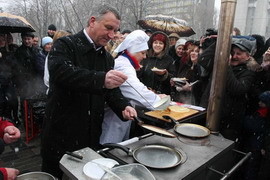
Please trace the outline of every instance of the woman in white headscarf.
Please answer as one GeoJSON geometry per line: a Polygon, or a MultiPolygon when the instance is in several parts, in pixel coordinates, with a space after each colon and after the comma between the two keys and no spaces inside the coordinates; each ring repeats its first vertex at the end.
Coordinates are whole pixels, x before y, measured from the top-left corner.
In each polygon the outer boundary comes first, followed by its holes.
{"type": "MultiPolygon", "coordinates": [[[[118,56],[115,60],[115,64],[114,69],[122,72],[128,76],[127,82],[123,83],[120,87],[122,93],[126,98],[130,99],[130,101],[133,106],[137,105],[149,109],[153,109],[153,104],[160,100],[160,99],[166,95],[162,94],[158,95],[151,91],[138,79],[136,74],[136,70],[140,69],[139,63],[145,58],[147,53],[149,36],[145,32],[141,30],[136,30],[131,33],[127,35],[125,39],[115,50],[118,54],[118,56]],[[133,89],[136,88],[136,90],[133,89]]],[[[102,134],[100,138],[100,144],[111,143],[118,143],[123,141],[129,139],[129,135],[130,131],[131,121],[123,121],[109,108],[105,108],[104,120],[102,126],[102,134]]]]}

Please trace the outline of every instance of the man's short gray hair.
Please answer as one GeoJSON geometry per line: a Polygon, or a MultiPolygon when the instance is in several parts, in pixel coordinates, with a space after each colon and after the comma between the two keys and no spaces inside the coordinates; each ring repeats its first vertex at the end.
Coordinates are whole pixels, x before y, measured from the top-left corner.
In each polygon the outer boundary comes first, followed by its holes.
{"type": "Polygon", "coordinates": [[[113,7],[109,5],[105,5],[107,4],[103,5],[102,5],[96,8],[95,12],[94,10],[92,16],[95,16],[98,21],[103,15],[104,15],[110,12],[113,13],[118,20],[122,20],[121,19],[119,12],[113,7]]]}

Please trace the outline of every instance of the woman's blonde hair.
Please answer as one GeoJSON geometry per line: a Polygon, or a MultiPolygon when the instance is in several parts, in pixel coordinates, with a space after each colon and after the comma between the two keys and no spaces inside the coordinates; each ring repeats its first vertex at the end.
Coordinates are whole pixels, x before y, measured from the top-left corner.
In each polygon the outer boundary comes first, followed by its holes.
{"type": "Polygon", "coordinates": [[[59,30],[57,31],[56,31],[53,37],[53,43],[59,38],[65,36],[71,35],[71,33],[64,30],[59,30]]]}

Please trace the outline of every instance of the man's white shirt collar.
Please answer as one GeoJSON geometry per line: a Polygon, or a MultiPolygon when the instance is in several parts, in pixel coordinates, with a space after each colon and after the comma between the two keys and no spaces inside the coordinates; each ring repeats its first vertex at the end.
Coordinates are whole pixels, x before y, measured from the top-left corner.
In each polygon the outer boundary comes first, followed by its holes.
{"type": "Polygon", "coordinates": [[[103,48],[101,47],[96,48],[96,46],[92,39],[91,38],[87,33],[85,29],[83,31],[88,40],[92,45],[93,43],[93,45],[97,52],[100,48],[103,48]]]}

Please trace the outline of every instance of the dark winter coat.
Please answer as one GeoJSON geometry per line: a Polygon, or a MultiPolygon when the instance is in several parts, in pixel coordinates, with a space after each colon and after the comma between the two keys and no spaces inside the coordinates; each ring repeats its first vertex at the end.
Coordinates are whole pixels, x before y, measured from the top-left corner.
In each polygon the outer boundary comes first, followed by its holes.
{"type": "Polygon", "coordinates": [[[142,67],[138,73],[138,76],[141,82],[142,82],[149,88],[150,88],[159,93],[167,94],[169,95],[171,91],[170,80],[173,76],[175,72],[175,69],[173,63],[174,61],[171,56],[168,55],[169,47],[169,39],[166,34],[166,40],[165,49],[157,56],[155,56],[153,50],[152,46],[153,40],[153,36],[159,33],[163,34],[165,33],[160,32],[157,32],[153,33],[148,42],[149,46],[148,55],[148,57],[141,62],[142,66],[142,67]],[[159,69],[167,69],[168,73],[169,74],[162,75],[158,75],[151,70],[151,69],[155,67],[159,69]]]}
{"type": "Polygon", "coordinates": [[[269,108],[259,108],[254,114],[246,116],[244,122],[243,121],[243,126],[245,134],[245,148],[249,149],[248,150],[247,152],[253,150],[259,150],[263,148],[263,141],[265,137],[266,131],[266,125],[267,117],[269,112],[269,108]]]}
{"type": "Polygon", "coordinates": [[[48,54],[49,53],[43,50],[42,50],[40,51],[39,52],[36,57],[35,63],[35,67],[39,76],[43,78],[44,74],[45,61],[46,57],[48,54]]]}
{"type": "Polygon", "coordinates": [[[16,50],[15,55],[19,67],[21,72],[19,73],[36,74],[35,61],[36,56],[38,53],[38,49],[34,47],[28,47],[23,44],[16,50]]]}
{"type": "Polygon", "coordinates": [[[270,69],[269,69],[266,71],[265,69],[264,73],[264,77],[263,77],[265,81],[264,82],[263,89],[264,91],[269,90],[270,90],[270,69]]]}
{"type": "Polygon", "coordinates": [[[174,44],[173,46],[170,47],[169,50],[168,54],[172,57],[174,61],[176,61],[180,58],[179,57],[176,53],[176,49],[174,44]]]}
{"type": "Polygon", "coordinates": [[[122,118],[122,112],[129,103],[122,95],[118,87],[110,90],[104,88],[104,84],[106,72],[114,68],[114,63],[113,58],[107,53],[103,47],[100,50],[96,51],[93,45],[88,40],[82,31],[73,36],[63,37],[57,40],[54,44],[48,58],[48,66],[50,77],[50,85],[42,135],[42,146],[41,153],[44,163],[45,161],[51,170],[52,168],[55,172],[60,171],[58,166],[59,161],[66,151],[74,151],[82,148],[89,147],[94,149],[99,148],[99,138],[101,134],[101,125],[102,125],[105,102],[115,111],[118,116],[122,118]]]}
{"type": "Polygon", "coordinates": [[[17,73],[15,76],[14,84],[15,83],[18,89],[19,94],[22,99],[25,99],[30,98],[39,94],[39,86],[35,85],[40,83],[35,82],[37,81],[37,71],[35,65],[35,59],[38,53],[38,49],[34,47],[28,47],[24,45],[22,45],[15,51],[17,73]]]}
{"type": "Polygon", "coordinates": [[[7,52],[5,48],[0,48],[0,52],[2,55],[2,57],[0,57],[0,76],[1,74],[0,83],[1,85],[5,84],[6,85],[11,83],[14,78],[14,74],[17,73],[15,69],[16,64],[15,61],[14,53],[11,52],[7,52]]]}
{"type": "Polygon", "coordinates": [[[224,132],[224,134],[229,131],[234,134],[229,133],[227,137],[224,135],[227,139],[235,140],[234,137],[238,136],[241,128],[247,106],[247,95],[255,78],[255,73],[247,69],[246,64],[242,64],[237,66],[230,66],[228,69],[227,79],[225,88],[225,92],[223,98],[221,111],[220,122],[220,129],[221,133],[224,132]],[[238,132],[232,132],[236,130],[238,132]]]}
{"type": "MultiPolygon", "coordinates": [[[[176,74],[176,77],[182,78],[186,78],[189,83],[191,83],[197,80],[199,80],[200,76],[200,68],[198,64],[192,66],[192,63],[190,59],[189,59],[187,63],[183,63],[182,66],[180,66],[179,70],[176,74]]],[[[198,105],[199,99],[198,100],[196,96],[194,96],[193,88],[192,87],[192,91],[182,91],[178,92],[174,86],[173,91],[173,100],[179,102],[196,105],[198,105]]],[[[181,65],[179,63],[177,64],[181,65]]]]}
{"type": "Polygon", "coordinates": [[[195,95],[195,99],[198,99],[200,107],[201,106],[207,108],[208,106],[208,101],[210,93],[211,83],[212,77],[212,73],[214,62],[215,53],[216,43],[212,43],[210,46],[203,50],[204,51],[200,54],[199,55],[198,59],[198,63],[200,70],[200,74],[199,83],[195,84],[192,89],[193,89],[195,95]]]}
{"type": "Polygon", "coordinates": [[[14,78],[18,71],[16,71],[16,64],[14,63],[15,59],[14,54],[13,52],[8,52],[4,49],[2,48],[0,49],[1,53],[5,55],[0,58],[0,116],[6,117],[12,119],[17,119],[18,103],[17,95],[15,87],[13,81],[14,83],[14,78]]]}

